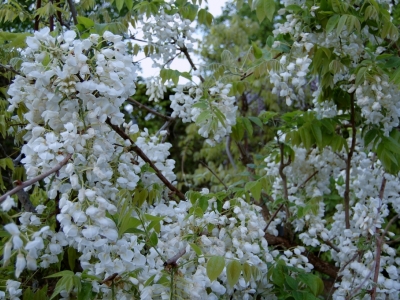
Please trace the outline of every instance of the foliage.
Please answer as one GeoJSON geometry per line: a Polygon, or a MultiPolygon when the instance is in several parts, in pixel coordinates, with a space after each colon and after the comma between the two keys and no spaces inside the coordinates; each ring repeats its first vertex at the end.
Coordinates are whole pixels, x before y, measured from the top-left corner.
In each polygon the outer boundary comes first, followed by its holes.
{"type": "Polygon", "coordinates": [[[398,130],[400,114],[399,31],[399,6],[384,0],[350,1],[328,0],[308,1],[238,0],[228,4],[222,16],[214,19],[200,0],[150,1],[118,0],[44,1],[4,1],[0,7],[1,32],[0,85],[0,168],[1,240],[0,299],[160,299],[397,299],[399,294],[400,134],[398,130]],[[140,78],[141,55],[153,62],[161,71],[151,78],[140,78]],[[191,67],[184,71],[173,70],[170,63],[179,57],[186,59],[191,67]],[[194,34],[197,25],[207,36],[198,48],[194,34]],[[203,61],[198,65],[192,57],[197,51],[203,61]]]}

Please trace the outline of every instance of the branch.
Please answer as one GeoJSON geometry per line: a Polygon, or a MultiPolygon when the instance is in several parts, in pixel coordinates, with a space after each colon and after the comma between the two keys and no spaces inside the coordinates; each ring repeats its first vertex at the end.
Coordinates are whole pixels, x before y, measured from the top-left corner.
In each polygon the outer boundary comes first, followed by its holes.
{"type": "Polygon", "coordinates": [[[0,67],[5,69],[6,70],[7,70],[14,73],[24,77],[24,75],[20,72],[16,70],[11,66],[10,65],[6,65],[0,64],[0,67]]]}
{"type": "Polygon", "coordinates": [[[63,160],[54,167],[48,171],[29,180],[21,183],[21,184],[16,187],[2,196],[0,198],[0,203],[2,203],[7,197],[17,193],[18,192],[29,186],[30,186],[39,181],[60,170],[69,160],[72,156],[72,154],[68,154],[63,160]]]}
{"type": "Polygon", "coordinates": [[[69,5],[71,14],[75,25],[79,24],[78,23],[77,18],[77,13],[74,2],[73,0],[67,0],[67,1],[69,5]]]}
{"type": "Polygon", "coordinates": [[[228,189],[228,188],[225,183],[221,180],[213,170],[208,167],[208,166],[204,161],[200,161],[200,163],[208,169],[218,180],[225,188],[227,191],[228,189]]]}
{"type": "Polygon", "coordinates": [[[355,149],[356,143],[356,133],[355,116],[355,112],[354,93],[351,94],[350,115],[350,120],[352,131],[352,139],[351,146],[348,153],[346,161],[346,171],[345,188],[344,199],[345,219],[345,225],[346,229],[350,229],[350,178],[351,160],[355,149]]]}
{"type": "Polygon", "coordinates": [[[153,109],[137,101],[132,98],[129,97],[126,101],[134,105],[138,106],[138,107],[146,110],[152,114],[153,114],[166,120],[169,121],[173,120],[174,119],[170,117],[160,113],[153,109]]]}
{"type": "MultiPolygon", "coordinates": [[[[371,294],[371,300],[375,300],[376,298],[376,291],[378,283],[378,279],[380,271],[380,263],[382,247],[384,236],[379,234],[379,230],[380,229],[376,228],[376,246],[375,263],[376,261],[373,283],[373,288],[371,294]]],[[[382,201],[386,184],[386,179],[384,176],[383,178],[380,190],[379,195],[380,200],[382,201]]],[[[388,230],[389,226],[386,226],[384,234],[386,234],[386,230],[388,230]]],[[[378,216],[379,214],[380,210],[380,206],[378,209],[378,216]]]]}
{"type": "Polygon", "coordinates": [[[182,200],[186,200],[184,194],[169,182],[161,172],[155,165],[148,157],[134,142],[126,133],[117,126],[111,123],[111,119],[107,118],[106,123],[119,135],[125,140],[129,140],[131,143],[131,147],[130,145],[129,149],[132,150],[147,163],[151,166],[156,173],[156,176],[173,192],[182,200]]]}
{"type": "MultiPolygon", "coordinates": [[[[39,26],[40,18],[38,14],[35,18],[34,29],[34,31],[38,31],[39,30],[39,26]]],[[[38,10],[41,6],[41,0],[37,0],[36,5],[36,10],[38,10]]]]}
{"type": "Polygon", "coordinates": [[[274,219],[278,213],[282,208],[284,205],[284,204],[283,202],[280,206],[275,212],[272,216],[268,223],[264,229],[263,231],[264,231],[265,233],[268,228],[270,224],[274,219]]]}
{"type": "MultiPolygon", "coordinates": [[[[193,68],[196,72],[197,68],[193,62],[191,57],[190,56],[190,55],[186,46],[182,46],[184,47],[180,47],[179,50],[181,50],[183,54],[184,54],[192,68],[193,68]]],[[[204,83],[205,80],[204,79],[200,74],[199,77],[202,83],[204,83]]]]}
{"type": "Polygon", "coordinates": [[[181,249],[176,255],[175,255],[171,258],[166,261],[165,260],[164,266],[171,265],[176,265],[177,260],[183,256],[186,252],[186,248],[181,249]]]}
{"type": "Polygon", "coordinates": [[[226,151],[229,161],[236,171],[237,169],[237,167],[233,159],[233,157],[230,150],[230,146],[231,140],[230,135],[227,135],[226,140],[226,151]]]}
{"type": "MultiPolygon", "coordinates": [[[[310,252],[305,252],[307,253],[302,254],[307,257],[309,261],[314,267],[316,271],[326,274],[332,278],[336,278],[338,276],[339,268],[335,266],[331,265],[314,254],[310,252]]],[[[286,249],[287,249],[299,246],[295,243],[293,243],[283,237],[277,236],[272,235],[266,232],[264,237],[265,237],[269,245],[276,245],[281,246],[286,249]]]]}

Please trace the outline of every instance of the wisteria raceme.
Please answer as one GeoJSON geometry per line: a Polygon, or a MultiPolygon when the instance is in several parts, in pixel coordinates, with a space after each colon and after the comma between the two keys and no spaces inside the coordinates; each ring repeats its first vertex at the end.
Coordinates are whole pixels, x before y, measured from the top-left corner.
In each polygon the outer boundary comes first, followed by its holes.
{"type": "Polygon", "coordinates": [[[177,117],[182,118],[183,122],[195,122],[199,128],[198,133],[205,138],[207,143],[214,146],[216,142],[220,142],[226,136],[231,133],[231,129],[236,123],[236,115],[237,109],[235,97],[228,96],[231,88],[230,84],[224,84],[217,81],[216,85],[208,89],[206,93],[210,95],[210,99],[204,102],[204,107],[194,105],[201,100],[204,92],[201,88],[190,83],[174,88],[175,94],[170,96],[171,106],[173,110],[172,117],[177,117]],[[207,118],[199,118],[199,116],[207,112],[207,118]],[[217,117],[217,114],[222,114],[224,121],[217,117]]]}

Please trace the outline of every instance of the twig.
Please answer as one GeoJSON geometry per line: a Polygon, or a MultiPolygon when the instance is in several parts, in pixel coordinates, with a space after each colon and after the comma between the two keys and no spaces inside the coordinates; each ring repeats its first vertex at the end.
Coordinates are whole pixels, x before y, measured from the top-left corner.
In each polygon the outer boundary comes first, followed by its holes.
{"type": "Polygon", "coordinates": [[[227,191],[228,189],[228,188],[225,183],[221,180],[213,170],[208,167],[208,166],[204,161],[200,161],[200,163],[208,169],[218,180],[225,188],[227,191]]]}
{"type": "Polygon", "coordinates": [[[16,70],[11,66],[10,65],[6,65],[0,64],[0,67],[12,72],[21,76],[25,76],[22,73],[16,70]]]}
{"type": "Polygon", "coordinates": [[[30,186],[39,181],[60,170],[69,160],[72,156],[72,154],[68,154],[63,160],[54,167],[48,171],[22,183],[10,191],[6,193],[0,197],[0,203],[4,201],[7,197],[17,193],[19,191],[29,186],[30,186]]]}
{"type": "MultiPolygon", "coordinates": [[[[379,229],[377,227],[376,230],[376,246],[375,263],[376,261],[373,283],[374,283],[371,294],[371,300],[375,300],[376,298],[376,291],[378,283],[378,279],[380,271],[380,262],[382,247],[384,235],[381,236],[379,233],[379,229]]],[[[382,203],[382,201],[386,184],[386,179],[383,175],[383,177],[379,194],[379,197],[382,203]]],[[[386,229],[390,228],[387,225],[384,232],[386,235],[386,229]]],[[[380,206],[378,209],[378,216],[380,212],[380,206]]]]}
{"type": "MultiPolygon", "coordinates": [[[[339,268],[335,266],[331,265],[314,254],[310,252],[304,254],[308,258],[310,263],[314,266],[314,270],[325,274],[333,278],[337,278],[338,276],[339,268]]],[[[265,237],[269,245],[281,246],[286,249],[294,248],[298,246],[296,243],[292,242],[285,238],[280,236],[275,236],[266,232],[264,236],[265,237]]]]}
{"type": "Polygon", "coordinates": [[[355,150],[356,142],[356,131],[355,116],[355,112],[354,93],[351,94],[350,115],[350,120],[352,131],[352,139],[350,148],[347,156],[346,163],[346,173],[345,186],[344,199],[345,219],[345,225],[346,229],[350,229],[350,177],[351,161],[353,154],[355,150]]]}
{"type": "MultiPolygon", "coordinates": [[[[39,24],[40,18],[38,13],[35,18],[34,29],[34,31],[38,31],[39,29],[39,24]]],[[[41,0],[37,0],[36,5],[36,10],[38,10],[41,6],[41,0]]]]}
{"type": "MultiPolygon", "coordinates": [[[[193,62],[191,57],[190,56],[190,55],[186,46],[182,46],[184,47],[180,47],[179,50],[184,54],[192,68],[193,68],[196,72],[197,68],[193,62]]],[[[202,83],[206,82],[205,81],[204,79],[200,74],[199,77],[202,83]]]]}
{"type": "Polygon", "coordinates": [[[226,151],[229,161],[234,168],[236,171],[237,169],[237,167],[234,161],[230,150],[230,146],[231,140],[230,135],[227,135],[226,140],[226,151]]]}
{"type": "Polygon", "coordinates": [[[312,179],[319,171],[320,170],[317,170],[307,178],[299,187],[299,189],[305,188],[304,187],[308,181],[312,179]]]}
{"type": "Polygon", "coordinates": [[[165,262],[164,264],[165,266],[170,265],[176,265],[177,260],[183,256],[186,252],[186,248],[181,249],[176,255],[175,255],[171,258],[166,261],[165,262]]]}
{"type": "Polygon", "coordinates": [[[73,0],[67,0],[69,5],[71,14],[74,22],[74,25],[77,25],[78,24],[77,17],[77,13],[74,2],[73,0]]]}
{"type": "Polygon", "coordinates": [[[284,168],[291,164],[291,157],[289,156],[288,160],[285,164],[284,159],[284,144],[278,141],[279,142],[280,154],[280,159],[279,174],[282,180],[283,186],[284,199],[287,200],[288,200],[288,193],[287,178],[283,171],[284,171],[284,168]]]}
{"type": "Polygon", "coordinates": [[[282,203],[272,216],[268,223],[267,224],[263,231],[266,232],[266,231],[271,223],[274,219],[278,213],[282,208],[284,205],[284,203],[282,203]]]}
{"type": "Polygon", "coordinates": [[[336,282],[338,279],[338,275],[344,270],[346,266],[356,259],[359,255],[358,251],[350,260],[343,265],[337,273],[337,275],[333,278],[335,278],[334,282],[329,292],[327,299],[329,299],[331,298],[331,294],[333,293],[334,286],[336,282]]]}
{"type": "Polygon", "coordinates": [[[137,101],[132,98],[128,98],[126,101],[141,108],[146,110],[152,114],[153,114],[164,119],[168,121],[172,120],[174,119],[170,117],[160,113],[153,109],[137,101]]]}
{"type": "Polygon", "coordinates": [[[126,133],[117,126],[111,123],[111,121],[108,117],[105,122],[117,133],[125,140],[129,140],[131,143],[131,147],[130,145],[129,149],[132,150],[147,163],[151,166],[156,173],[156,176],[173,192],[182,200],[186,199],[185,198],[184,194],[169,182],[161,172],[155,165],[148,157],[134,142],[126,133]]]}

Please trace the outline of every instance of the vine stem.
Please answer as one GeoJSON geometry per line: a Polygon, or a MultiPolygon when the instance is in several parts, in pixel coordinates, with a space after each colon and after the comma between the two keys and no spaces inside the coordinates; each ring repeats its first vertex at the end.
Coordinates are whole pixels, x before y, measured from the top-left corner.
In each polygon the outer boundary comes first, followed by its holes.
{"type": "Polygon", "coordinates": [[[173,192],[182,200],[186,200],[184,194],[169,182],[161,172],[149,158],[134,142],[127,134],[116,125],[112,124],[110,119],[108,117],[105,122],[119,135],[125,140],[129,140],[131,143],[131,147],[130,145],[129,149],[132,150],[147,163],[151,166],[156,173],[156,176],[173,192]]]}
{"type": "Polygon", "coordinates": [[[160,113],[153,109],[141,103],[130,97],[126,100],[127,102],[137,106],[142,109],[146,110],[152,114],[162,118],[166,120],[166,121],[170,121],[174,119],[170,117],[160,113]]]}
{"type": "Polygon", "coordinates": [[[346,173],[345,186],[344,199],[345,219],[345,225],[346,229],[350,229],[350,179],[351,161],[355,150],[356,142],[356,133],[355,116],[355,112],[354,93],[351,94],[350,113],[350,120],[352,131],[352,139],[350,148],[347,156],[346,163],[346,173]]]}
{"type": "Polygon", "coordinates": [[[17,186],[13,189],[6,193],[0,197],[0,203],[2,203],[7,197],[12,195],[29,186],[30,186],[39,181],[60,170],[69,160],[72,156],[72,154],[68,154],[63,160],[54,167],[48,171],[22,183],[17,186]]]}
{"type": "MultiPolygon", "coordinates": [[[[376,298],[376,291],[378,283],[378,279],[380,271],[380,262],[382,247],[384,236],[386,233],[386,229],[388,229],[388,225],[384,232],[385,233],[379,236],[379,230],[380,229],[376,228],[376,247],[375,262],[376,262],[375,266],[374,279],[373,278],[374,285],[371,294],[371,300],[375,300],[376,298]]],[[[380,200],[382,201],[386,184],[386,179],[387,178],[383,177],[379,195],[380,200]]],[[[378,216],[380,211],[380,210],[380,206],[378,209],[378,216]]]]}

